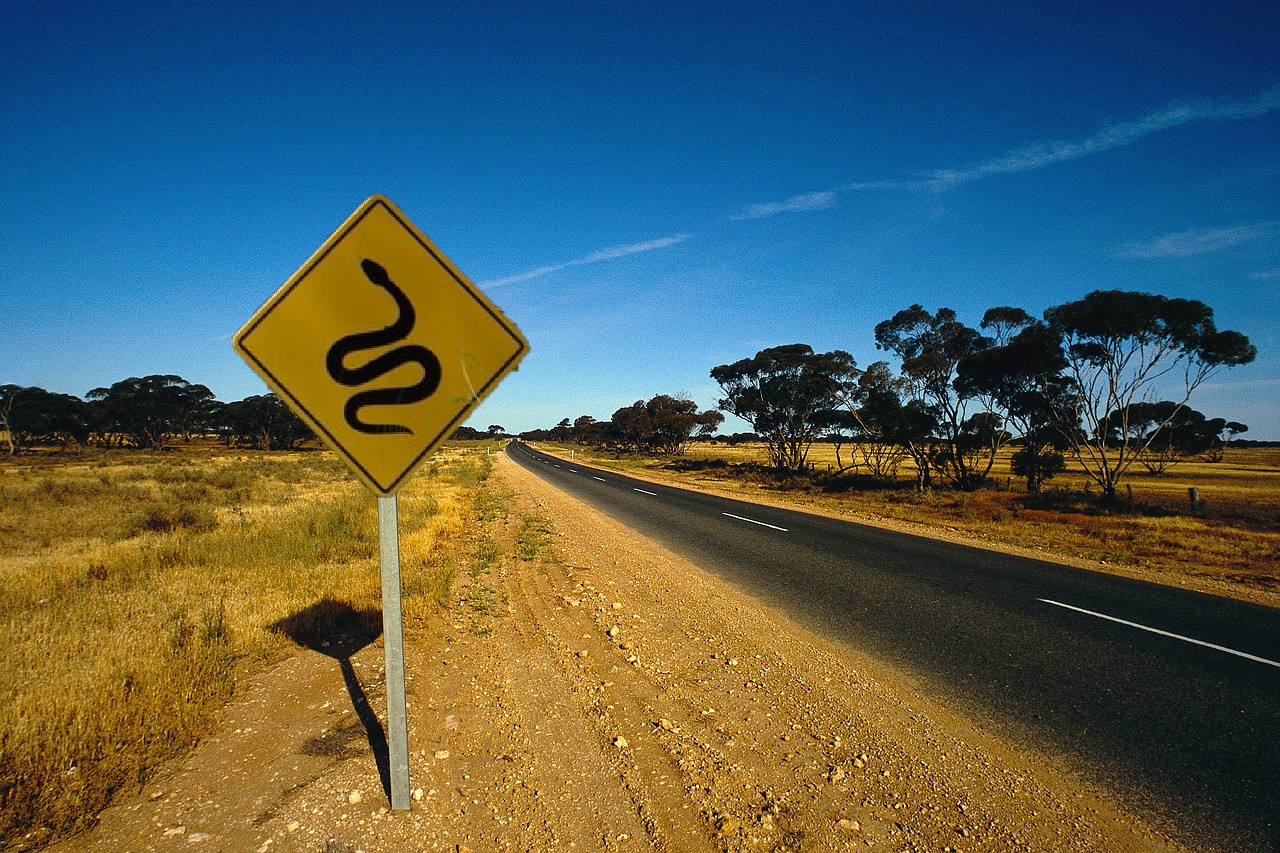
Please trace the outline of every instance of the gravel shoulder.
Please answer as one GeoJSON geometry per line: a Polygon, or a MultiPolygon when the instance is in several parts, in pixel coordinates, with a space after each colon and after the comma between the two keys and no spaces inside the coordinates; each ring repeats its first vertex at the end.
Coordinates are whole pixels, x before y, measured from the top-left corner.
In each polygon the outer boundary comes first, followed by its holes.
{"type": "Polygon", "coordinates": [[[1157,851],[1181,849],[1086,786],[1039,759],[1018,752],[911,689],[910,679],[867,657],[813,635],[713,577],[555,489],[501,456],[491,486],[512,492],[511,508],[493,535],[503,554],[485,573],[459,572],[452,609],[435,622],[406,636],[412,811],[388,812],[363,702],[383,716],[381,642],[340,660],[302,651],[254,679],[226,711],[220,732],[133,799],[108,809],[96,830],[50,848],[61,853],[85,850],[325,851],[588,850],[1027,850],[1157,851]],[[513,543],[532,522],[545,539],[533,559],[519,559],[513,543]]]}

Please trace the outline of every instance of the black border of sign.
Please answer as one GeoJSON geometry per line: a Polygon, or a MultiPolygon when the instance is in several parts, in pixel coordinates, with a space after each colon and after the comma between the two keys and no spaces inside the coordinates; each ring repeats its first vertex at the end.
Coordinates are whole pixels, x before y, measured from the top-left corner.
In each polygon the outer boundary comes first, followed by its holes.
{"type": "Polygon", "coordinates": [[[394,494],[425,457],[435,450],[479,404],[493,388],[529,350],[528,344],[518,332],[514,332],[508,320],[497,312],[477,290],[387,198],[375,195],[365,202],[350,219],[333,234],[310,260],[304,264],[235,337],[238,351],[251,360],[259,373],[314,427],[326,437],[331,445],[363,475],[363,479],[382,495],[394,494]],[[278,305],[302,283],[315,267],[329,255],[357,225],[379,206],[385,209],[401,226],[499,326],[517,345],[516,351],[468,402],[389,485],[383,487],[367,469],[247,347],[245,342],[278,305]]]}

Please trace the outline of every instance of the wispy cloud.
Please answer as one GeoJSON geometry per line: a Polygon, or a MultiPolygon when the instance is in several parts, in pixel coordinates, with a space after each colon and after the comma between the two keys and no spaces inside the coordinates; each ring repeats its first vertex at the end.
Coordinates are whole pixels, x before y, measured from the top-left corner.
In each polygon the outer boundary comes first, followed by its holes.
{"type": "Polygon", "coordinates": [[[819,210],[834,206],[838,200],[838,195],[844,192],[889,189],[901,186],[895,182],[884,180],[867,181],[847,183],[831,190],[813,192],[797,195],[780,202],[772,202],[753,204],[730,216],[731,220],[737,221],[759,219],[785,213],[819,210]]]}
{"type": "Polygon", "coordinates": [[[734,220],[747,220],[763,218],[786,212],[807,211],[829,208],[836,203],[836,191],[820,191],[793,196],[785,201],[754,204],[749,206],[739,213],[729,217],[734,220]]]}
{"type": "Polygon", "coordinates": [[[1154,133],[1197,122],[1244,120],[1280,111],[1280,84],[1252,98],[1232,101],[1207,101],[1173,104],[1137,120],[1110,125],[1081,140],[1064,140],[1035,143],[995,157],[971,167],[932,170],[924,179],[899,181],[879,180],[848,183],[833,190],[796,195],[784,201],[754,204],[729,218],[735,220],[758,219],[783,213],[824,209],[834,206],[840,193],[849,191],[909,188],[940,191],[995,175],[1021,173],[1042,169],[1058,163],[1082,158],[1131,144],[1154,133]]]}
{"type": "MultiPolygon", "coordinates": [[[[786,213],[814,211],[835,207],[842,192],[907,189],[940,191],[995,175],[1027,172],[1126,146],[1154,133],[1197,122],[1243,120],[1280,111],[1280,84],[1252,98],[1233,101],[1178,103],[1154,112],[1138,120],[1111,125],[1082,140],[1039,142],[964,169],[938,169],[919,180],[876,180],[845,183],[833,189],[803,193],[781,201],[751,204],[728,218],[734,221],[755,220],[786,213]]],[[[1210,252],[1276,233],[1278,222],[1257,225],[1183,232],[1127,245],[1116,252],[1117,257],[1148,258],[1185,256],[1210,252]]],[[[609,247],[575,259],[481,282],[482,287],[497,287],[528,281],[568,269],[668,247],[693,238],[693,233],[681,233],[670,237],[609,247]]],[[[1257,278],[1274,278],[1275,270],[1253,275],[1257,278]]]]}
{"type": "Polygon", "coordinates": [[[1249,278],[1257,280],[1280,280],[1280,266],[1269,270],[1258,271],[1250,274],[1249,278]]]}
{"type": "Polygon", "coordinates": [[[1153,258],[1184,257],[1217,251],[1249,241],[1271,236],[1277,233],[1280,222],[1265,222],[1260,224],[1214,229],[1190,230],[1143,241],[1134,242],[1120,248],[1114,255],[1121,258],[1153,258]]]}
{"type": "Polygon", "coordinates": [[[487,288],[496,287],[527,281],[538,278],[573,267],[587,265],[663,248],[683,242],[694,237],[692,233],[682,233],[673,236],[642,242],[609,247],[576,259],[552,265],[541,267],[511,276],[479,282],[479,286],[487,288]]]}
{"type": "Polygon", "coordinates": [[[1280,110],[1280,86],[1276,86],[1255,97],[1239,101],[1186,103],[1173,105],[1152,113],[1141,119],[1109,126],[1082,140],[1037,143],[992,159],[971,168],[937,170],[927,180],[919,182],[920,187],[940,190],[993,175],[1026,172],[1125,146],[1152,134],[1187,124],[1209,121],[1227,121],[1254,118],[1280,110]]]}
{"type": "Polygon", "coordinates": [[[902,186],[900,182],[885,180],[873,180],[847,183],[839,187],[837,191],[839,192],[892,189],[902,186]]]}

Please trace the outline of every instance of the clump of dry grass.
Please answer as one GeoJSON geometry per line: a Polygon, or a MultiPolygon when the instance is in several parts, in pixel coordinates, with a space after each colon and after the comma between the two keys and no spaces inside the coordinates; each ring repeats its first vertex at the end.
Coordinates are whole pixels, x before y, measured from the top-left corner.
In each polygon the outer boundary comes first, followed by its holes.
{"type": "MultiPolygon", "coordinates": [[[[211,729],[214,711],[233,694],[237,673],[287,652],[291,642],[274,627],[327,601],[343,612],[380,613],[376,502],[325,453],[253,455],[210,452],[205,454],[100,454],[66,459],[9,461],[0,467],[0,706],[0,848],[22,842],[38,844],[87,826],[117,793],[141,787],[159,763],[192,746],[211,729]]],[[[405,619],[425,620],[447,603],[450,580],[475,543],[464,535],[490,466],[483,448],[446,447],[399,495],[405,619]]]]}

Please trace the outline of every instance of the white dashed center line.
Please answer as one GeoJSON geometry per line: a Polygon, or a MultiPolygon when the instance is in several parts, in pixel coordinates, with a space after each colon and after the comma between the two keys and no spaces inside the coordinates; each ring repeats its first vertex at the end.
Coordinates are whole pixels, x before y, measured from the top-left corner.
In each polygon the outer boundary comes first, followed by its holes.
{"type": "Polygon", "coordinates": [[[752,519],[724,512],[723,515],[734,519],[762,526],[783,532],[788,532],[786,528],[781,527],[752,519]]]}
{"type": "Polygon", "coordinates": [[[635,488],[632,490],[651,496],[658,496],[656,493],[650,492],[639,488],[635,488]]]}
{"type": "Polygon", "coordinates": [[[1047,599],[1036,599],[1042,602],[1134,628],[1234,655],[1261,663],[1280,668],[1280,662],[1274,661],[1222,646],[1188,637],[1115,617],[1047,599]]]}

